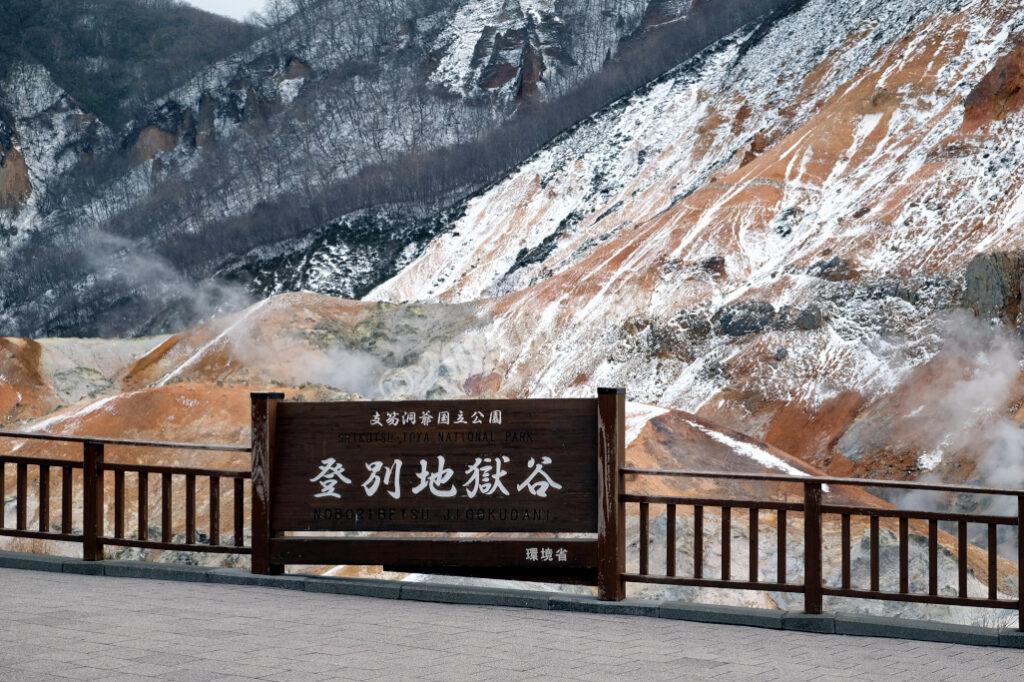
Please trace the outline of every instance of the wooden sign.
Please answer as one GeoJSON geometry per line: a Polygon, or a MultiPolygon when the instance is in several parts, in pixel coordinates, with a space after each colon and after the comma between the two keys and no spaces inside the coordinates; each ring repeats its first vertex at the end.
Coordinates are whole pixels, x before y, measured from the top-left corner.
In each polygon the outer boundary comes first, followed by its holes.
{"type": "Polygon", "coordinates": [[[577,532],[597,533],[597,409],[595,400],[526,400],[508,401],[280,403],[277,414],[277,454],[272,494],[271,531],[314,531],[577,532]]]}
{"type": "Polygon", "coordinates": [[[597,584],[601,565],[618,572],[601,583],[617,581],[620,563],[601,556],[601,547],[611,547],[618,528],[616,510],[604,509],[606,500],[616,500],[623,445],[624,391],[604,388],[596,399],[305,403],[284,402],[279,394],[253,394],[253,572],[280,573],[284,564],[322,564],[379,565],[398,570],[597,584]],[[481,534],[473,537],[396,536],[392,533],[438,533],[481,534]],[[554,533],[574,533],[572,538],[555,538],[554,533]]]}

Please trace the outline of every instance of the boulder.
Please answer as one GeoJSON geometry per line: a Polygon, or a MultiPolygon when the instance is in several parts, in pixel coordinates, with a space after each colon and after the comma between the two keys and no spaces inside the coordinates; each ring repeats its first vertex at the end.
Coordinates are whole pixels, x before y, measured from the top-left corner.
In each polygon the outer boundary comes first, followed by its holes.
{"type": "Polygon", "coordinates": [[[869,284],[866,288],[866,295],[870,298],[876,300],[880,300],[888,298],[899,298],[912,304],[916,304],[919,298],[918,294],[910,284],[902,280],[891,278],[884,278],[879,281],[869,284]]]}
{"type": "Polygon", "coordinates": [[[726,264],[726,259],[722,256],[713,256],[704,260],[701,264],[701,269],[717,278],[723,278],[727,275],[726,264]]]}
{"type": "Polygon", "coordinates": [[[734,337],[760,333],[770,328],[774,323],[776,316],[775,308],[768,301],[758,300],[750,300],[736,303],[722,308],[715,316],[720,333],[734,337]]]}
{"type": "Polygon", "coordinates": [[[809,331],[821,328],[824,322],[824,316],[820,306],[813,304],[801,310],[795,321],[796,328],[802,331],[809,331]]]}
{"type": "Polygon", "coordinates": [[[815,263],[808,269],[808,274],[829,281],[847,281],[855,278],[857,274],[851,262],[846,259],[837,256],[827,260],[822,260],[815,263]]]}
{"type": "Polygon", "coordinates": [[[792,233],[795,226],[800,222],[804,215],[803,209],[792,207],[783,210],[778,213],[772,223],[772,227],[779,236],[784,237],[789,237],[792,233]]]}
{"type": "Polygon", "coordinates": [[[782,305],[777,310],[773,324],[773,328],[779,331],[791,331],[796,329],[796,320],[801,310],[789,305],[782,305]]]}
{"type": "Polygon", "coordinates": [[[1000,318],[1007,321],[1014,321],[1019,311],[1021,302],[1021,279],[1024,272],[1024,253],[1020,252],[980,253],[972,259],[966,268],[963,306],[973,311],[976,315],[987,318],[1000,318]]]}

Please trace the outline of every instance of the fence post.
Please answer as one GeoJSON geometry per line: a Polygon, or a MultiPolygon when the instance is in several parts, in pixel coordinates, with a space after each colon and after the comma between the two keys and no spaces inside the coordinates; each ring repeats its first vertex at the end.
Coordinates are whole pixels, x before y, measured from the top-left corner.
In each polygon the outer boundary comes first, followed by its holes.
{"type": "Polygon", "coordinates": [[[104,527],[104,479],[103,474],[104,444],[95,442],[84,442],[83,447],[83,559],[87,561],[103,560],[103,547],[100,539],[103,535],[104,527]]]}
{"type": "Polygon", "coordinates": [[[625,504],[620,500],[625,446],[625,388],[598,388],[598,433],[599,501],[598,534],[598,595],[601,600],[619,601],[625,598],[625,585],[622,575],[625,571],[625,504]]]}
{"type": "Polygon", "coordinates": [[[1024,495],[1018,495],[1017,499],[1018,505],[1018,535],[1017,539],[1018,547],[1018,631],[1024,631],[1024,495]]]}
{"type": "Polygon", "coordinates": [[[270,563],[269,543],[271,538],[271,487],[274,456],[277,403],[285,398],[282,393],[252,393],[251,478],[251,542],[252,546],[251,565],[251,573],[270,575],[283,574],[284,566],[270,563]]]}
{"type": "Polygon", "coordinates": [[[804,482],[804,489],[804,601],[804,612],[810,614],[822,614],[822,549],[821,506],[822,490],[820,482],[804,482]]]}

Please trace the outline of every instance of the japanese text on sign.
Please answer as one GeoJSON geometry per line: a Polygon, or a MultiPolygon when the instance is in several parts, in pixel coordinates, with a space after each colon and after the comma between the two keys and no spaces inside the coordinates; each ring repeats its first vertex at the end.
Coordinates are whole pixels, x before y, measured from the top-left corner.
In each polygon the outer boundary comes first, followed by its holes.
{"type": "Polygon", "coordinates": [[[468,417],[464,410],[455,410],[454,418],[451,410],[423,410],[418,413],[414,411],[387,411],[383,413],[375,411],[370,420],[370,425],[382,428],[386,426],[429,426],[434,423],[438,425],[480,425],[484,424],[495,425],[502,425],[502,410],[493,410],[486,414],[482,411],[472,411],[468,417]]]}
{"type": "MultiPolygon", "coordinates": [[[[417,495],[424,493],[437,498],[448,498],[456,496],[461,488],[465,497],[474,498],[478,496],[509,496],[510,492],[503,481],[509,474],[510,456],[478,457],[467,466],[460,479],[455,479],[455,470],[447,466],[444,455],[437,455],[435,464],[425,459],[419,459],[419,471],[415,473],[417,482],[411,489],[410,494],[417,495]]],[[[404,460],[395,459],[389,464],[379,460],[364,463],[367,475],[361,486],[366,497],[373,497],[382,489],[393,499],[401,499],[402,494],[400,477],[404,460]]],[[[546,498],[550,490],[559,490],[563,487],[549,475],[545,468],[553,463],[551,457],[528,458],[522,480],[514,486],[517,492],[525,491],[536,497],[546,498]]],[[[321,460],[318,471],[309,481],[320,486],[313,498],[343,498],[339,486],[353,486],[353,481],[347,474],[345,465],[332,457],[321,460]]]]}

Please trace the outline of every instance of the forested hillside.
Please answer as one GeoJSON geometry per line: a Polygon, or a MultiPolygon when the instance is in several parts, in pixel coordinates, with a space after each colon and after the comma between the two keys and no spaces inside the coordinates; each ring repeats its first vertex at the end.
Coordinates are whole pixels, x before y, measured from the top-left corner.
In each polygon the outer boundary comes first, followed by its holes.
{"type": "Polygon", "coordinates": [[[247,46],[259,34],[259,29],[199,10],[178,0],[97,0],[69,2],[65,0],[5,0],[0,11],[0,80],[17,64],[31,62],[46,68],[54,82],[83,108],[112,128],[121,127],[153,100],[188,79],[194,72],[247,46]]]}
{"type": "MultiPolygon", "coordinates": [[[[747,21],[798,4],[781,0],[724,0],[670,3],[659,0],[388,0],[289,0],[251,45],[210,64],[152,102],[120,128],[114,115],[93,112],[54,76],[46,87],[26,87],[33,80],[20,64],[17,86],[9,77],[0,102],[9,112],[11,149],[24,158],[29,179],[0,209],[0,253],[10,274],[0,286],[0,324],[8,333],[133,335],[178,327],[264,291],[306,286],[299,278],[268,276],[263,261],[277,258],[285,269],[313,243],[329,242],[347,275],[329,282],[331,291],[357,297],[396,272],[457,216],[459,201],[496,180],[556,135],[747,21]],[[59,149],[33,154],[24,143],[38,117],[51,118],[58,108],[69,113],[59,125],[69,129],[59,149]],[[90,115],[98,120],[90,131],[81,130],[90,115]]],[[[112,0],[97,0],[82,7],[110,11],[112,0]]]]}

